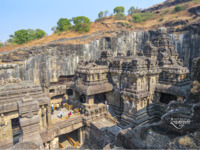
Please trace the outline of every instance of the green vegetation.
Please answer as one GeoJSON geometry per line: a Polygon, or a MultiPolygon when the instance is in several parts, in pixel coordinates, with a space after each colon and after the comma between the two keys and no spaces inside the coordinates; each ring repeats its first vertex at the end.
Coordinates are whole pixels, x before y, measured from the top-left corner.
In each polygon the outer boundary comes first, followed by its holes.
{"type": "Polygon", "coordinates": [[[100,20],[103,19],[104,15],[104,12],[102,10],[98,15],[98,17],[100,20]]]}
{"type": "Polygon", "coordinates": [[[98,17],[99,18],[94,21],[96,22],[101,21],[105,19],[109,13],[109,11],[107,9],[106,11],[102,12],[104,11],[99,12],[98,17]]]}
{"type": "Polygon", "coordinates": [[[164,10],[161,14],[161,16],[163,16],[170,12],[170,9],[166,9],[168,10],[164,10]]]}
{"type": "Polygon", "coordinates": [[[45,36],[46,34],[43,30],[39,29],[34,30],[32,29],[24,30],[26,29],[22,29],[17,31],[16,32],[15,30],[14,35],[10,35],[10,39],[7,40],[7,42],[17,44],[22,44],[26,43],[31,40],[38,39],[39,39],[45,36]]]}
{"type": "Polygon", "coordinates": [[[3,43],[0,43],[0,47],[4,46],[3,45],[3,43]]]}
{"type": "Polygon", "coordinates": [[[125,10],[123,6],[117,6],[119,7],[115,7],[114,10],[115,16],[114,16],[116,20],[125,20],[126,18],[126,17],[124,13],[125,10]]]}
{"type": "Polygon", "coordinates": [[[71,27],[72,26],[70,22],[72,20],[65,18],[60,18],[58,22],[57,21],[57,26],[56,30],[61,31],[61,32],[64,31],[68,31],[71,27]]]}
{"type": "Polygon", "coordinates": [[[128,11],[129,16],[130,15],[133,15],[135,13],[140,13],[141,11],[141,9],[137,8],[136,8],[132,6],[128,11]]]}
{"type": "Polygon", "coordinates": [[[125,10],[123,6],[119,6],[114,8],[114,13],[124,13],[125,10]]]}
{"type": "Polygon", "coordinates": [[[114,16],[116,20],[125,20],[126,18],[125,14],[121,12],[118,13],[114,16]]]}
{"type": "Polygon", "coordinates": [[[184,8],[182,6],[176,5],[178,6],[175,6],[173,13],[175,13],[183,10],[184,8]]]}
{"type": "Polygon", "coordinates": [[[77,31],[84,32],[88,32],[90,29],[90,23],[91,25],[90,19],[84,16],[80,16],[73,18],[74,25],[74,29],[77,31]]]}
{"type": "Polygon", "coordinates": [[[161,23],[164,19],[165,18],[160,18],[159,20],[161,23]]]}
{"type": "Polygon", "coordinates": [[[104,17],[108,17],[107,16],[109,13],[108,9],[107,11],[106,9],[104,12],[104,17]]]}
{"type": "Polygon", "coordinates": [[[148,19],[153,17],[154,13],[148,12],[144,12],[146,13],[136,13],[132,15],[133,18],[135,22],[140,23],[145,21],[148,20],[148,19]]]}
{"type": "Polygon", "coordinates": [[[199,0],[193,0],[193,4],[194,2],[195,4],[199,2],[199,0]]]}
{"type": "MultiPolygon", "coordinates": [[[[61,34],[61,32],[65,31],[72,30],[83,32],[88,32],[90,29],[90,23],[91,25],[90,19],[84,16],[77,16],[79,17],[74,17],[71,19],[64,18],[60,18],[58,22],[57,21],[57,26],[51,28],[52,31],[54,31],[54,33],[61,34]],[[71,23],[72,20],[74,24],[74,27],[71,23]]],[[[103,18],[104,12],[100,12],[99,14],[99,18],[103,18]]]]}
{"type": "Polygon", "coordinates": [[[132,6],[128,11],[129,16],[130,15],[134,15],[132,14],[135,13],[135,7],[132,6]]]}

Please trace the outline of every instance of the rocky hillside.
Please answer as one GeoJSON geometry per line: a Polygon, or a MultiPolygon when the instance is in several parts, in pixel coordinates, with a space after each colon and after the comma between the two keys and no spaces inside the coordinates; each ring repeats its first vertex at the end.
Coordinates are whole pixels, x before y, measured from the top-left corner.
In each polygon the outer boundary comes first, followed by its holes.
{"type": "Polygon", "coordinates": [[[74,40],[75,37],[86,36],[100,32],[104,33],[110,30],[121,30],[121,29],[129,31],[134,31],[156,29],[162,26],[164,26],[168,28],[170,32],[180,33],[181,32],[190,31],[199,32],[199,26],[200,18],[199,20],[200,10],[200,0],[168,0],[163,3],[156,5],[152,7],[142,11],[142,13],[136,14],[146,19],[141,22],[133,19],[130,15],[126,16],[126,20],[117,20],[112,16],[107,17],[100,21],[94,22],[91,24],[91,28],[90,32],[86,33],[80,33],[71,31],[65,32],[58,34],[53,34],[45,37],[39,40],[34,40],[22,45],[12,45],[4,46],[0,48],[0,52],[10,51],[18,48],[34,46],[43,44],[44,46],[50,42],[55,41],[59,41],[59,39],[67,38],[71,39],[64,44],[83,44],[88,43],[92,40],[89,39],[85,40],[74,40]],[[176,6],[181,6],[181,11],[174,11],[176,6]],[[145,16],[144,13],[149,13],[152,15],[145,16]]]}

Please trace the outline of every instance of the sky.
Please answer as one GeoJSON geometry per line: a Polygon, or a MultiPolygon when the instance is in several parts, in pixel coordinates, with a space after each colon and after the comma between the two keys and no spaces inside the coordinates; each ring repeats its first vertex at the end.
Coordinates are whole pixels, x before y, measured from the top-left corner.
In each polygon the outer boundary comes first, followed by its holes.
{"type": "Polygon", "coordinates": [[[56,26],[57,21],[61,18],[66,18],[70,19],[77,16],[84,16],[88,17],[93,21],[98,18],[98,12],[107,10],[111,13],[113,13],[113,9],[117,6],[125,6],[125,14],[127,14],[128,9],[132,6],[141,8],[143,9],[165,1],[166,0],[1,0],[0,11],[0,16],[1,20],[0,23],[0,42],[4,42],[8,39],[10,34],[14,34],[15,31],[22,29],[36,29],[38,28],[43,30],[49,35],[52,33],[51,28],[56,26]]]}

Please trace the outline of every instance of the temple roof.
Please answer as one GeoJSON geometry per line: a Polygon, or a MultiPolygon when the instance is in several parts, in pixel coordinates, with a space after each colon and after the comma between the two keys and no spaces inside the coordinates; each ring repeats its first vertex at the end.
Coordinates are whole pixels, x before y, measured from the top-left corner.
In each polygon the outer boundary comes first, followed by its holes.
{"type": "Polygon", "coordinates": [[[178,96],[183,96],[185,97],[189,94],[187,94],[190,89],[190,85],[184,86],[179,87],[179,86],[172,85],[158,84],[157,83],[155,90],[156,91],[158,92],[170,94],[178,96]]]}
{"type": "Polygon", "coordinates": [[[88,86],[81,84],[76,85],[72,84],[71,85],[70,87],[75,90],[81,94],[84,94],[88,96],[89,95],[93,95],[102,93],[112,91],[113,89],[113,85],[109,83],[103,83],[105,84],[100,84],[92,86],[88,86]]]}

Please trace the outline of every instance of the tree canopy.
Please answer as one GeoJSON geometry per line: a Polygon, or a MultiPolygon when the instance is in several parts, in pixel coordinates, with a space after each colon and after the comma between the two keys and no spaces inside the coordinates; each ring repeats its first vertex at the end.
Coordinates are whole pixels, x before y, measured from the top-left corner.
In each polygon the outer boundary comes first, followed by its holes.
{"type": "Polygon", "coordinates": [[[102,19],[104,16],[104,12],[102,10],[98,15],[99,19],[102,19]]]}
{"type": "Polygon", "coordinates": [[[39,29],[34,30],[32,29],[22,29],[17,31],[16,32],[15,30],[14,35],[10,35],[10,39],[7,40],[7,42],[9,42],[19,44],[23,44],[31,40],[35,39],[39,39],[45,36],[46,34],[43,30],[39,29]]]}
{"type": "Polygon", "coordinates": [[[28,42],[30,39],[30,38],[28,30],[22,29],[21,30],[15,31],[14,34],[14,43],[21,44],[28,42]]]}
{"type": "Polygon", "coordinates": [[[74,29],[77,31],[84,32],[88,32],[90,30],[90,26],[91,22],[90,19],[84,16],[80,16],[73,18],[74,25],[74,29]]]}
{"type": "Polygon", "coordinates": [[[128,9],[128,14],[131,15],[135,12],[135,7],[131,6],[133,7],[130,7],[129,11],[128,9]]]}
{"type": "Polygon", "coordinates": [[[123,6],[118,6],[114,8],[114,13],[120,13],[118,12],[124,13],[125,9],[123,6]]]}
{"type": "Polygon", "coordinates": [[[69,29],[71,26],[71,22],[70,21],[72,20],[65,18],[60,18],[58,22],[57,23],[57,30],[60,31],[65,31],[69,30],[69,29]]]}

